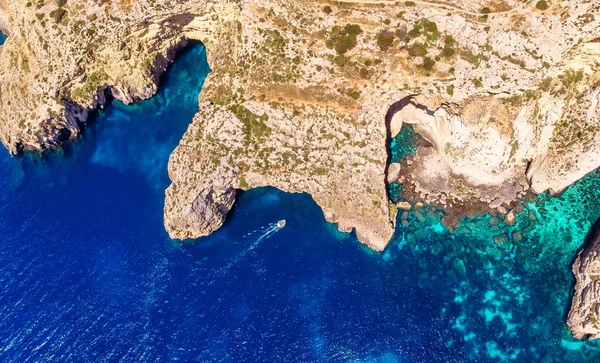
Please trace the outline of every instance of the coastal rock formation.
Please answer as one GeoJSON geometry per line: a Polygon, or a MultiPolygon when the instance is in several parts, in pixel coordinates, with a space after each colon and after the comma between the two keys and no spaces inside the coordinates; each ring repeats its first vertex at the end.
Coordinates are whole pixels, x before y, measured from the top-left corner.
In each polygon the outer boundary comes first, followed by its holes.
{"type": "Polygon", "coordinates": [[[289,192],[308,192],[323,209],[326,219],[336,223],[343,232],[355,229],[360,241],[375,249],[382,250],[393,233],[397,208],[387,200],[386,178],[396,178],[397,166],[387,169],[386,144],[409,122],[424,139],[411,166],[400,166],[401,178],[425,201],[453,200],[461,204],[479,200],[499,209],[528,190],[557,192],[600,165],[598,62],[600,5],[587,1],[561,2],[542,10],[532,1],[463,1],[458,5],[421,1],[402,3],[390,1],[344,0],[328,5],[319,2],[271,0],[247,1],[180,0],[166,3],[147,0],[112,1],[0,1],[0,28],[10,36],[0,50],[0,103],[0,138],[13,154],[59,147],[64,140],[76,138],[90,111],[106,102],[107,92],[126,104],[153,95],[160,75],[189,39],[204,42],[212,71],[200,96],[200,109],[168,164],[172,183],[165,195],[165,226],[173,238],[203,237],[220,227],[234,200],[235,190],[270,185],[289,192]]]}
{"type": "Polygon", "coordinates": [[[9,36],[0,50],[0,118],[0,140],[13,154],[59,147],[64,140],[76,138],[80,132],[80,126],[87,121],[88,113],[106,102],[106,93],[127,104],[150,97],[156,93],[159,76],[174,58],[177,51],[198,33],[202,33],[202,40],[209,44],[219,31],[219,23],[228,16],[227,6],[217,1],[191,1],[168,5],[150,1],[79,2],[42,0],[30,2],[16,1],[0,1],[0,30],[9,36]]]}
{"type": "Polygon", "coordinates": [[[592,228],[587,237],[586,245],[579,253],[572,269],[576,279],[575,291],[573,295],[571,308],[568,315],[567,325],[575,338],[582,339],[595,339],[600,338],[600,323],[599,321],[600,313],[600,220],[599,219],[592,228]]]}

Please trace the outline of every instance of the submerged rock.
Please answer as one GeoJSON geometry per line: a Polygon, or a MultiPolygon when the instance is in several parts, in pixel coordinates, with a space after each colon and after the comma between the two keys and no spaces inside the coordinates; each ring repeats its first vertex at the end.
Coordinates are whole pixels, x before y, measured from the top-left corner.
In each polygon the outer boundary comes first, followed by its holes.
{"type": "Polygon", "coordinates": [[[508,245],[509,241],[508,236],[505,234],[501,234],[493,237],[493,240],[496,245],[500,247],[505,247],[508,245]]]}
{"type": "Polygon", "coordinates": [[[412,207],[411,203],[405,201],[401,201],[401,202],[396,203],[397,208],[402,210],[407,211],[411,209],[412,207]]]}
{"type": "Polygon", "coordinates": [[[455,273],[460,276],[465,276],[466,274],[466,268],[464,263],[462,259],[457,258],[453,260],[452,264],[452,268],[455,273]]]}
{"type": "Polygon", "coordinates": [[[507,225],[511,226],[514,226],[516,222],[515,212],[512,209],[511,211],[504,215],[504,221],[507,225]]]}
{"type": "Polygon", "coordinates": [[[523,237],[521,232],[519,231],[515,231],[513,232],[512,233],[512,237],[515,242],[519,242],[522,241],[523,237]]]}
{"type": "Polygon", "coordinates": [[[580,339],[595,339],[600,338],[600,323],[598,319],[600,318],[600,218],[593,226],[586,239],[584,248],[580,251],[574,264],[572,270],[575,276],[576,282],[570,310],[568,315],[567,324],[574,337],[580,339]]]}
{"type": "Polygon", "coordinates": [[[398,180],[400,176],[401,166],[399,163],[392,163],[388,166],[387,177],[387,182],[390,183],[394,182],[398,180]]]}

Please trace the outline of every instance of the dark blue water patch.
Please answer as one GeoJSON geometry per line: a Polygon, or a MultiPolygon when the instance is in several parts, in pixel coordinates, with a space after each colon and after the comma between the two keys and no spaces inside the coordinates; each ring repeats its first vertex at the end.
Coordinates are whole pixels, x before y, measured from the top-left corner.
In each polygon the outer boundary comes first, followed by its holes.
{"type": "Polygon", "coordinates": [[[6,36],[1,32],[0,33],[0,45],[4,44],[5,40],[6,40],[6,36]]]}
{"type": "Polygon", "coordinates": [[[366,249],[352,235],[337,232],[308,194],[286,194],[270,187],[242,193],[223,229],[190,245],[170,240],[163,227],[162,214],[167,160],[197,108],[196,96],[208,71],[203,48],[198,46],[181,55],[163,80],[163,87],[156,98],[130,107],[115,102],[100,114],[81,140],[69,146],[64,155],[50,153],[41,158],[12,158],[6,153],[0,154],[0,235],[0,355],[3,361],[239,361],[394,361],[445,362],[525,360],[542,361],[600,361],[598,343],[573,341],[563,324],[572,280],[568,265],[581,243],[579,236],[599,208],[593,204],[600,178],[592,174],[558,198],[542,197],[519,214],[517,226],[509,227],[487,215],[461,225],[454,235],[439,224],[443,212],[422,208],[398,216],[398,232],[383,255],[366,249]],[[275,222],[286,218],[286,228],[275,229],[275,222]],[[504,233],[508,240],[493,240],[504,233]],[[512,233],[523,230],[521,240],[512,233]]]}

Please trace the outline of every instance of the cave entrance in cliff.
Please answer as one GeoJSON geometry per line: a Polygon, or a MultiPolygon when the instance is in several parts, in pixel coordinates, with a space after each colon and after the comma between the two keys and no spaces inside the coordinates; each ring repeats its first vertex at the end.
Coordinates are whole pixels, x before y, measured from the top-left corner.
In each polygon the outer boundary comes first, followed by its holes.
{"type": "Polygon", "coordinates": [[[395,130],[395,126],[393,125],[394,117],[398,112],[406,106],[411,103],[411,100],[414,95],[409,95],[394,103],[390,106],[385,116],[386,136],[386,153],[387,157],[385,175],[385,181],[388,197],[392,202],[396,203],[401,201],[402,185],[398,180],[402,167],[406,161],[408,156],[416,153],[418,143],[420,139],[418,135],[414,132],[412,125],[405,123],[402,124],[399,130],[395,130]]]}

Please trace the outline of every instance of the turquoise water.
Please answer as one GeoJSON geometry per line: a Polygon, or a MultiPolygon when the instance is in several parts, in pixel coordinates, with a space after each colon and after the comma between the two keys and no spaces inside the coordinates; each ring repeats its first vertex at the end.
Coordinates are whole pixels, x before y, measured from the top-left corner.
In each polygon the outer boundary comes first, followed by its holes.
{"type": "MultiPolygon", "coordinates": [[[[395,163],[401,162],[407,156],[416,152],[416,145],[418,138],[413,129],[412,125],[404,124],[400,132],[391,140],[388,153],[391,153],[390,162],[395,163]]],[[[395,182],[388,184],[389,196],[394,203],[395,203],[401,200],[402,184],[395,182]]]]}
{"type": "MultiPolygon", "coordinates": [[[[99,112],[80,140],[67,146],[64,153],[16,159],[0,153],[0,230],[3,240],[0,249],[0,356],[6,362],[39,361],[259,361],[488,362],[514,360],[582,362],[600,360],[599,344],[573,341],[564,323],[573,281],[569,267],[592,221],[600,215],[598,200],[599,177],[591,174],[558,198],[541,197],[535,202],[526,203],[513,228],[491,215],[463,221],[452,235],[440,223],[443,211],[425,208],[398,216],[398,230],[384,254],[375,253],[360,245],[354,235],[337,232],[307,194],[286,194],[270,187],[242,193],[223,229],[191,245],[170,241],[162,225],[163,190],[169,185],[165,163],[197,109],[196,97],[209,70],[202,46],[187,48],[167,74],[157,97],[130,107],[116,102],[99,112]],[[283,230],[273,231],[273,224],[284,217],[288,222],[283,230]]],[[[410,153],[411,143],[396,143],[410,153]]]]}

